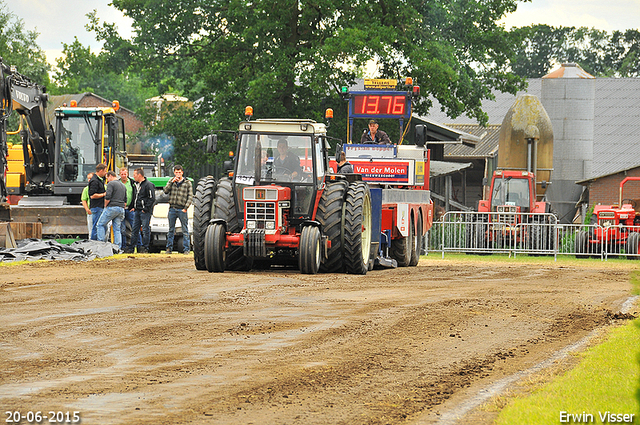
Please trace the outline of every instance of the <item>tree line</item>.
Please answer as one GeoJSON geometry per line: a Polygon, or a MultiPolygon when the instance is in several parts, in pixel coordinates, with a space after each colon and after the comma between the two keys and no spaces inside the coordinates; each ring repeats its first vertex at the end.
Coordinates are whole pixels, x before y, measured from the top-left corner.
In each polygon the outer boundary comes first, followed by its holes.
{"type": "MultiPolygon", "coordinates": [[[[50,94],[91,92],[108,99],[118,99],[122,105],[137,112],[146,124],[145,137],[165,135],[174,141],[174,159],[192,172],[206,161],[222,161],[225,154],[207,159],[197,141],[211,130],[235,128],[248,104],[253,106],[257,116],[323,119],[323,111],[330,106],[336,112],[331,136],[343,137],[346,126],[346,106],[339,89],[363,76],[365,66],[374,58],[380,78],[402,78],[412,76],[424,94],[414,106],[414,113],[427,114],[435,98],[452,118],[465,114],[484,124],[488,119],[481,106],[483,100],[492,98],[492,90],[514,93],[526,88],[526,78],[540,78],[562,62],[575,62],[596,77],[637,77],[640,72],[640,31],[634,30],[608,32],[595,29],[538,25],[507,30],[497,22],[516,9],[518,0],[364,0],[356,2],[341,0],[233,0],[226,2],[139,0],[113,0],[111,5],[133,20],[134,37],[124,40],[113,23],[102,22],[95,11],[87,15],[86,29],[104,44],[98,53],[77,41],[62,46],[64,56],[51,68],[37,42],[37,33],[27,28],[0,0],[0,55],[23,74],[46,86],[50,94]],[[195,102],[195,107],[163,111],[159,121],[157,111],[145,107],[145,99],[164,93],[177,93],[195,102]]],[[[228,152],[235,142],[224,139],[221,151],[228,152]]]]}

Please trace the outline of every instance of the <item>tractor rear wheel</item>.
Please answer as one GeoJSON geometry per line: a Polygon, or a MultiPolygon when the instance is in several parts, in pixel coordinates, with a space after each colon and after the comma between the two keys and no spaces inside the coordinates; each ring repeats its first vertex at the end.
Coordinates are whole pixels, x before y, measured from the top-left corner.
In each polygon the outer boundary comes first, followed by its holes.
{"type": "Polygon", "coordinates": [[[574,246],[574,250],[577,258],[588,258],[589,254],[588,249],[589,243],[589,236],[588,232],[583,230],[576,231],[574,246]]]}
{"type": "MultiPolygon", "coordinates": [[[[213,218],[222,220],[227,223],[227,231],[233,233],[238,233],[241,229],[240,223],[237,217],[235,205],[235,198],[231,180],[227,178],[223,178],[218,182],[214,204],[213,218]]],[[[232,246],[226,250],[225,270],[234,271],[249,271],[252,267],[252,259],[243,255],[243,247],[239,246],[232,246]]],[[[205,248],[205,258],[207,255],[205,248]]]]}
{"type": "Polygon", "coordinates": [[[640,233],[634,232],[630,232],[627,239],[626,251],[628,255],[627,259],[638,259],[639,248],[640,240],[640,233]]]}
{"type": "MultiPolygon", "coordinates": [[[[469,220],[465,223],[465,248],[472,249],[478,248],[476,238],[476,219],[474,215],[470,215],[465,219],[469,220]]],[[[470,255],[477,254],[472,251],[467,251],[466,254],[470,255]]]]}
{"type": "Polygon", "coordinates": [[[540,226],[542,225],[534,224],[529,227],[529,242],[526,247],[535,251],[546,250],[545,235],[544,229],[540,226]]]}
{"type": "Polygon", "coordinates": [[[226,252],[225,253],[226,235],[225,226],[219,222],[208,227],[205,236],[204,244],[206,253],[205,260],[206,269],[210,272],[224,272],[225,268],[226,252]]]}
{"type": "Polygon", "coordinates": [[[410,263],[409,261],[409,266],[415,266],[419,263],[420,252],[422,244],[422,216],[419,211],[417,220],[414,220],[414,217],[411,218],[412,223],[412,227],[414,230],[412,249],[410,263]]]}
{"type": "Polygon", "coordinates": [[[370,191],[367,184],[361,181],[357,181],[350,184],[348,188],[344,205],[343,234],[343,246],[345,269],[346,273],[357,274],[367,274],[370,257],[372,237],[371,230],[371,220],[372,220],[370,191]]]}
{"type": "Polygon", "coordinates": [[[320,230],[315,226],[305,226],[302,230],[300,239],[298,259],[299,261],[299,268],[302,274],[317,274],[321,262],[320,235],[320,230]]]}
{"type": "Polygon", "coordinates": [[[332,273],[342,272],[344,268],[343,258],[342,231],[342,221],[345,195],[347,188],[347,183],[340,181],[326,185],[319,203],[316,218],[321,225],[322,233],[327,237],[330,243],[327,258],[320,264],[320,271],[332,273]]]}
{"type": "Polygon", "coordinates": [[[204,244],[205,236],[211,217],[211,213],[216,186],[216,182],[213,177],[209,176],[203,178],[198,182],[194,199],[193,234],[193,241],[194,261],[197,270],[206,270],[204,251],[204,244]]]}

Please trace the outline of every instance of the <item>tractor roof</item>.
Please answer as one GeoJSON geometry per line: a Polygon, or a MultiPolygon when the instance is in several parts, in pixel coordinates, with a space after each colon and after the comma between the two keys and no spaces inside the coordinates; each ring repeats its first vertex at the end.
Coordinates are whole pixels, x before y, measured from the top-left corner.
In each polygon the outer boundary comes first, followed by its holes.
{"type": "Polygon", "coordinates": [[[318,123],[312,120],[306,119],[260,119],[253,121],[242,121],[239,126],[239,131],[244,132],[249,131],[253,132],[276,133],[289,133],[298,134],[302,133],[317,134],[322,134],[326,133],[326,125],[323,123],[318,123]]]}

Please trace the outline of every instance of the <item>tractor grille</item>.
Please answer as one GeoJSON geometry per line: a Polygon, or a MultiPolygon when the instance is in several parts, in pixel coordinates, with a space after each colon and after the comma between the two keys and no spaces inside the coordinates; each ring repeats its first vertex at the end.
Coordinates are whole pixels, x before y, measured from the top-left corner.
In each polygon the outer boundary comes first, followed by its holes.
{"type": "Polygon", "coordinates": [[[498,214],[495,221],[499,223],[516,223],[516,217],[517,207],[513,206],[498,206],[497,209],[498,214]]]}
{"type": "Polygon", "coordinates": [[[499,223],[516,223],[516,215],[514,214],[499,214],[496,221],[499,223]]]}
{"type": "Polygon", "coordinates": [[[246,220],[267,221],[275,221],[276,217],[276,206],[275,202],[246,202],[246,220]]]}

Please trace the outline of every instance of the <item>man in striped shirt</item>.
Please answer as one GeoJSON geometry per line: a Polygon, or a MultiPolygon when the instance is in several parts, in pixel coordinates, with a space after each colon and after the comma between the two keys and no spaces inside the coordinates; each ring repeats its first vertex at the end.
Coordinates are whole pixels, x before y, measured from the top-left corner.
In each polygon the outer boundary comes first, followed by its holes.
{"type": "Polygon", "coordinates": [[[167,235],[166,253],[170,254],[173,250],[175,229],[176,220],[180,218],[183,238],[183,253],[187,255],[190,251],[190,242],[187,211],[192,202],[193,194],[191,182],[184,177],[184,172],[181,165],[174,165],[174,178],[170,180],[163,189],[163,192],[169,195],[169,210],[168,214],[169,226],[169,231],[167,235]]]}

